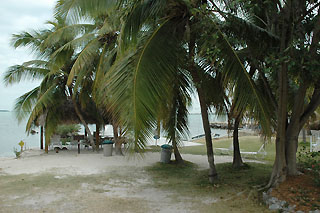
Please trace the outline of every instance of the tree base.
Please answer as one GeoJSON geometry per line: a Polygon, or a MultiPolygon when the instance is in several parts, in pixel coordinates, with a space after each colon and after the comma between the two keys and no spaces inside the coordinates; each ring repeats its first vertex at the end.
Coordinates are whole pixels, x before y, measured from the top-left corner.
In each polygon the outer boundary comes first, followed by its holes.
{"type": "Polygon", "coordinates": [[[233,163],[232,167],[233,169],[238,170],[243,170],[251,168],[249,167],[251,166],[245,163],[240,164],[242,165],[234,165],[233,163]]]}

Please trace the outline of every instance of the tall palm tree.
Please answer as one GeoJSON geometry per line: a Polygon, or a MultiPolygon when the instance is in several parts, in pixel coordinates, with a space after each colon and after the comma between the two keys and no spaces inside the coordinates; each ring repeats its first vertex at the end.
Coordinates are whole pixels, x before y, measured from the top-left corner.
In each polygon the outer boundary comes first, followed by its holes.
{"type": "MultiPolygon", "coordinates": [[[[104,79],[106,83],[102,85],[100,92],[107,99],[110,104],[109,108],[115,116],[120,118],[122,125],[131,130],[134,135],[133,145],[136,150],[143,149],[145,145],[145,139],[149,137],[157,122],[158,105],[166,97],[170,97],[172,81],[176,76],[177,68],[184,69],[189,72],[200,99],[201,109],[206,138],[208,160],[210,167],[209,174],[211,183],[217,174],[214,163],[211,134],[208,117],[208,105],[202,76],[205,71],[199,67],[197,60],[200,50],[198,43],[199,37],[197,25],[201,23],[202,18],[215,27],[218,37],[213,37],[213,42],[218,46],[222,43],[220,50],[235,59],[233,65],[237,63],[241,74],[247,82],[248,88],[254,88],[253,83],[230,44],[217,26],[218,18],[200,6],[206,1],[160,1],[150,0],[133,2],[123,1],[117,1],[118,10],[125,12],[123,18],[125,22],[120,33],[119,46],[120,50],[117,54],[117,59],[108,72],[104,79]],[[108,91],[111,96],[106,96],[108,91]],[[195,8],[201,12],[195,12],[195,8]]],[[[73,17],[80,17],[92,13],[97,14],[95,10],[103,1],[96,1],[86,5],[84,1],[60,0],[56,8],[58,14],[73,17]]],[[[111,9],[110,5],[105,4],[105,9],[111,9]]],[[[263,106],[262,102],[258,100],[259,106],[263,106]]]]}
{"type": "MultiPolygon", "coordinates": [[[[107,108],[104,106],[108,106],[108,98],[101,98],[101,96],[97,89],[101,83],[104,76],[114,62],[117,54],[118,49],[117,40],[120,29],[120,15],[112,11],[101,13],[97,16],[94,14],[89,14],[86,19],[94,24],[95,28],[92,31],[84,33],[80,32],[75,39],[66,43],[53,54],[52,58],[59,58],[59,55],[66,49],[72,48],[80,50],[72,66],[68,79],[67,86],[74,85],[74,90],[81,92],[79,93],[90,91],[92,98],[99,108],[99,112],[102,112],[101,108],[107,108]],[[91,82],[90,88],[86,87],[83,87],[83,83],[91,82]]],[[[114,131],[116,147],[116,153],[122,154],[121,150],[121,146],[124,141],[117,137],[118,122],[115,116],[107,109],[104,113],[106,117],[111,118],[114,131]]],[[[74,25],[78,25],[77,21],[74,25]]]]}
{"type": "MultiPolygon", "coordinates": [[[[48,22],[52,27],[52,29],[37,32],[35,31],[31,33],[25,32],[14,36],[13,43],[14,47],[25,46],[30,46],[40,59],[27,62],[20,66],[14,66],[9,69],[4,77],[7,84],[18,83],[23,78],[37,78],[42,80],[41,85],[38,87],[22,96],[17,100],[15,108],[17,113],[17,117],[20,119],[30,116],[26,127],[27,131],[31,131],[31,126],[35,124],[37,120],[41,115],[46,114],[45,126],[46,148],[47,153],[51,135],[54,133],[56,125],[61,122],[62,116],[59,111],[73,93],[79,94],[82,99],[89,96],[82,92],[79,93],[71,87],[66,87],[66,85],[71,66],[74,62],[75,49],[69,48],[59,52],[59,57],[52,57],[55,51],[69,41],[74,39],[74,36],[80,31],[92,29],[92,25],[87,24],[68,26],[64,19],[57,17],[55,22],[48,22]]],[[[93,138],[78,106],[79,98],[73,100],[75,110],[81,121],[89,133],[92,146],[94,147],[93,138]]]]}

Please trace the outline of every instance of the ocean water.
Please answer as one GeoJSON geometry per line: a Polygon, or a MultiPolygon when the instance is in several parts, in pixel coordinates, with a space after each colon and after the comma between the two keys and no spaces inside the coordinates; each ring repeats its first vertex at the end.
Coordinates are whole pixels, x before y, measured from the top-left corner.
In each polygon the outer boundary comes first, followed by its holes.
{"type": "MultiPolygon", "coordinates": [[[[20,146],[17,144],[22,140],[24,141],[27,148],[34,147],[39,147],[40,145],[40,138],[39,134],[36,134],[27,136],[26,131],[25,133],[26,122],[28,121],[24,121],[19,124],[18,123],[14,116],[14,113],[10,112],[0,112],[0,156],[14,156],[13,148],[18,148],[16,149],[20,150],[20,146]]],[[[40,131],[36,127],[35,131],[40,131]]]]}
{"type": "MultiPolygon", "coordinates": [[[[0,112],[0,156],[14,156],[13,148],[20,150],[20,146],[18,144],[22,139],[25,143],[26,148],[40,147],[40,134],[27,135],[25,131],[26,121],[22,121],[19,125],[16,119],[13,112],[0,112]]],[[[199,135],[204,134],[202,123],[201,114],[199,113],[189,114],[188,120],[189,122],[189,128],[190,134],[188,140],[195,136],[199,135]]],[[[217,129],[212,129],[212,134],[219,134],[221,137],[227,134],[227,130],[217,129]]],[[[212,113],[209,118],[210,122],[217,122],[215,121],[221,122],[226,120],[223,118],[218,118],[212,113]]],[[[103,135],[112,135],[112,127],[109,125],[107,125],[104,131],[103,135]]],[[[95,126],[90,124],[90,129],[95,132],[95,126]]],[[[37,132],[39,132],[39,128],[33,129],[37,132]]],[[[84,132],[83,128],[81,132],[84,132]]]]}

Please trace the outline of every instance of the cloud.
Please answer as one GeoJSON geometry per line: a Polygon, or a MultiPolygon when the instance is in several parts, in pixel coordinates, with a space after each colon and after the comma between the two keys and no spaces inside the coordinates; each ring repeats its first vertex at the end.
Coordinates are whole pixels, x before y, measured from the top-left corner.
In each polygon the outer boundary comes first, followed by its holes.
{"type": "Polygon", "coordinates": [[[9,0],[11,1],[1,2],[0,15],[1,22],[0,23],[0,95],[0,109],[6,109],[13,110],[14,100],[23,94],[32,89],[40,83],[38,82],[23,82],[19,84],[8,87],[5,87],[2,80],[3,74],[10,66],[22,63],[31,59],[32,59],[32,55],[27,48],[20,48],[16,50],[10,46],[11,35],[23,31],[37,30],[47,27],[43,24],[48,20],[52,20],[53,14],[53,9],[56,2],[55,0],[9,0]]]}

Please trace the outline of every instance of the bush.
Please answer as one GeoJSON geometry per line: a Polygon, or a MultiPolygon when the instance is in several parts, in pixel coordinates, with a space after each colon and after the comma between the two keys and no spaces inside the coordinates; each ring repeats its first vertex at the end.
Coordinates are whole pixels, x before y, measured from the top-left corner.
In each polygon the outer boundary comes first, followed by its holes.
{"type": "Polygon", "coordinates": [[[13,152],[15,153],[16,157],[16,158],[20,158],[21,154],[21,151],[18,151],[17,148],[14,147],[13,152]]]}
{"type": "Polygon", "coordinates": [[[313,177],[314,182],[316,186],[320,187],[320,152],[309,152],[306,148],[306,146],[303,146],[301,150],[299,151],[297,159],[298,159],[298,163],[300,167],[301,168],[310,171],[313,177]]]}
{"type": "Polygon", "coordinates": [[[72,124],[74,125],[59,125],[55,131],[55,134],[60,135],[60,136],[65,138],[69,136],[70,135],[74,135],[78,134],[79,130],[80,132],[81,126],[77,124],[72,124]]]}

